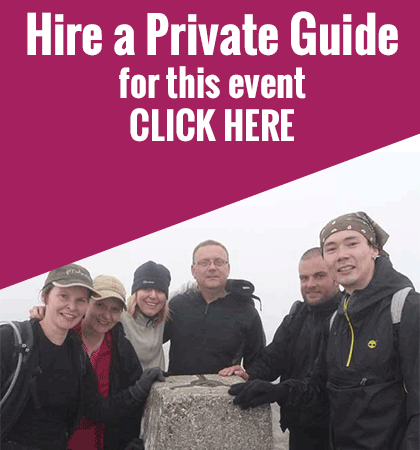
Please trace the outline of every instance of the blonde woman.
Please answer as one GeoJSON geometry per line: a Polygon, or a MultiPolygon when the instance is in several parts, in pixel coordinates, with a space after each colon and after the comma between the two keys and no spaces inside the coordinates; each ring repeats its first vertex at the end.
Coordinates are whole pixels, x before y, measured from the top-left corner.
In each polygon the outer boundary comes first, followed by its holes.
{"type": "Polygon", "coordinates": [[[152,261],[148,261],[135,270],[132,288],[132,293],[127,302],[127,312],[123,311],[120,318],[127,336],[134,348],[144,370],[153,367],[159,367],[164,370],[165,362],[164,355],[162,347],[165,322],[168,316],[168,293],[171,277],[169,270],[165,266],[156,263],[152,261]]]}

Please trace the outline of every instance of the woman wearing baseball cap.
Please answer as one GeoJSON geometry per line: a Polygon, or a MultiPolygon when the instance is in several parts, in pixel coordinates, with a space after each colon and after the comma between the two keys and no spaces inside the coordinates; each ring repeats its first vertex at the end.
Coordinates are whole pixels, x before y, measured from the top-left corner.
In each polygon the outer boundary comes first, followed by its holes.
{"type": "MultiPolygon", "coordinates": [[[[132,345],[125,336],[123,328],[119,321],[122,311],[126,309],[126,292],[122,283],[115,277],[108,275],[99,275],[93,279],[93,288],[102,296],[90,300],[85,316],[81,323],[72,328],[82,341],[85,350],[89,357],[97,379],[100,394],[105,398],[127,388],[136,382],[142,374],[142,368],[132,345]]],[[[105,450],[125,449],[128,444],[140,435],[141,413],[136,413],[125,417],[116,423],[96,424],[84,417],[70,438],[67,449],[72,450],[86,449],[105,450]]]]}
{"type": "MultiPolygon", "coordinates": [[[[41,320],[31,320],[26,328],[17,323],[22,330],[30,330],[26,333],[33,338],[33,347],[25,347],[26,356],[10,394],[10,387],[18,358],[14,343],[14,333],[12,328],[5,326],[0,327],[1,347],[1,395],[8,391],[7,401],[2,405],[1,424],[2,450],[14,449],[65,450],[67,445],[68,438],[84,415],[94,422],[116,423],[139,413],[145,402],[153,381],[163,379],[160,369],[155,368],[145,372],[131,386],[115,395],[104,398],[99,394],[97,381],[94,372],[78,337],[71,329],[79,323],[87,312],[90,296],[100,302],[101,296],[100,291],[95,288],[89,272],[84,268],[75,264],[71,264],[50,272],[40,295],[45,305],[45,317],[41,320]]],[[[98,316],[97,323],[106,327],[106,321],[98,316]]],[[[22,333],[24,342],[27,337],[22,333]]]]}

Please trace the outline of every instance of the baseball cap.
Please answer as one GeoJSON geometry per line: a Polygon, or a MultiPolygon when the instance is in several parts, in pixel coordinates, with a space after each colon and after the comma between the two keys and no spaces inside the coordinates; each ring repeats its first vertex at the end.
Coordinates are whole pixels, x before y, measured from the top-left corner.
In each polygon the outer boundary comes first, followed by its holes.
{"type": "Polygon", "coordinates": [[[52,284],[57,287],[83,287],[88,289],[91,293],[92,297],[100,297],[100,295],[94,288],[92,279],[88,270],[81,266],[76,264],[70,264],[50,271],[44,284],[44,287],[50,284],[52,284]]]}
{"type": "Polygon", "coordinates": [[[110,297],[119,299],[123,304],[124,309],[127,310],[126,303],[126,292],[124,287],[122,283],[116,278],[112,276],[108,275],[99,275],[93,279],[93,286],[100,295],[100,297],[95,300],[105,299],[110,297]]]}

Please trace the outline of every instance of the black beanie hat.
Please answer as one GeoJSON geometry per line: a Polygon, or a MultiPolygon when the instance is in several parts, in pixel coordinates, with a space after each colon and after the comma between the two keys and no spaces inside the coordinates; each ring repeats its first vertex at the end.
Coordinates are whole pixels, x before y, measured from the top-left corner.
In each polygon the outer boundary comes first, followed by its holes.
{"type": "Polygon", "coordinates": [[[156,263],[152,261],[148,261],[142,265],[137,268],[134,274],[134,278],[132,288],[132,294],[134,294],[137,290],[142,289],[150,289],[152,288],[157,289],[165,293],[168,298],[168,293],[171,277],[169,270],[164,266],[156,263]]]}

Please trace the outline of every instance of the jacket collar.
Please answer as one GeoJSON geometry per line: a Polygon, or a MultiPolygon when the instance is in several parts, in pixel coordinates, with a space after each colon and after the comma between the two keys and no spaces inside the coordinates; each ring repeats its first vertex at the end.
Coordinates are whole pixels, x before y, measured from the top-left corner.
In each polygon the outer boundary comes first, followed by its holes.
{"type": "MultiPolygon", "coordinates": [[[[413,287],[412,282],[404,275],[398,272],[394,269],[390,260],[388,257],[378,257],[375,261],[375,270],[372,279],[366,288],[354,291],[348,303],[348,312],[355,314],[362,311],[379,302],[385,298],[390,297],[396,292],[405,287],[413,287]]],[[[344,296],[338,308],[338,314],[344,314],[344,296]]]]}

